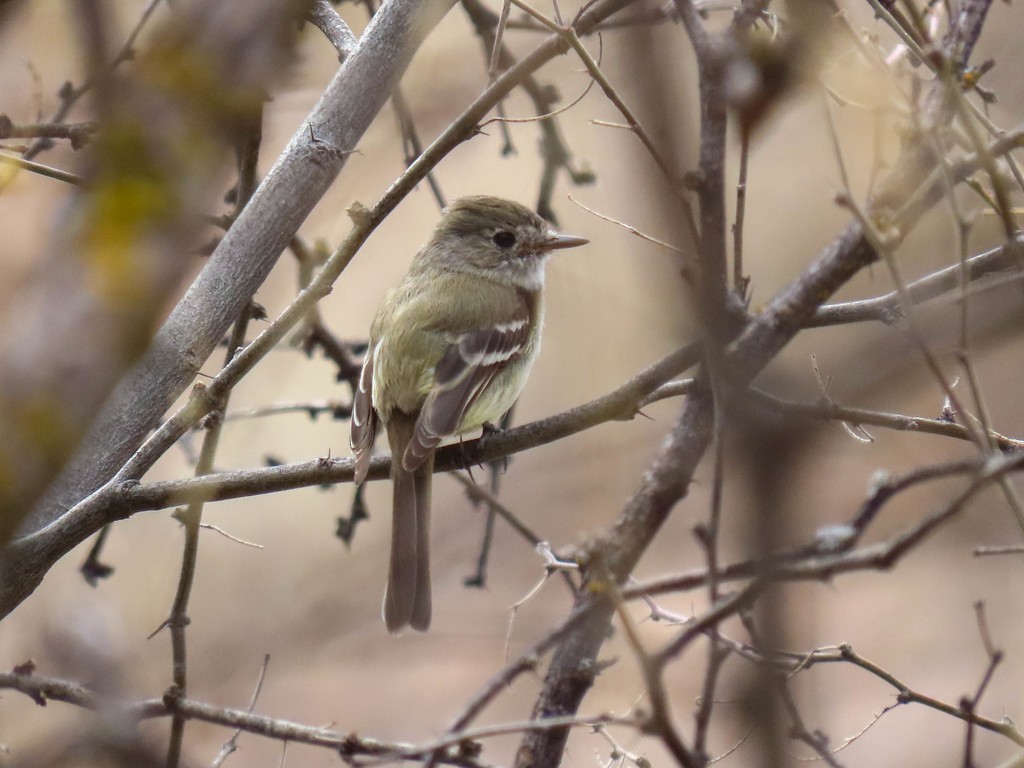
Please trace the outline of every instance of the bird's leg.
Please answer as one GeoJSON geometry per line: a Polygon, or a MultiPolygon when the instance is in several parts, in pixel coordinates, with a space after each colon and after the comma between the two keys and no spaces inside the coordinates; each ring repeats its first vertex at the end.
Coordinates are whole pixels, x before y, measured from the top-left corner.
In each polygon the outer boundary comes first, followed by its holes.
{"type": "MultiPolygon", "coordinates": [[[[490,422],[484,422],[481,426],[482,432],[478,442],[479,447],[482,449],[490,437],[494,435],[499,435],[505,431],[504,427],[498,426],[490,422]]],[[[507,471],[510,460],[510,456],[505,456],[499,459],[489,463],[493,465],[500,461],[501,463],[501,473],[507,471]]]]}
{"type": "Polygon", "coordinates": [[[470,479],[475,485],[477,484],[474,475],[473,477],[472,465],[463,435],[460,434],[458,443],[461,456],[461,468],[465,470],[469,475],[470,479]]]}

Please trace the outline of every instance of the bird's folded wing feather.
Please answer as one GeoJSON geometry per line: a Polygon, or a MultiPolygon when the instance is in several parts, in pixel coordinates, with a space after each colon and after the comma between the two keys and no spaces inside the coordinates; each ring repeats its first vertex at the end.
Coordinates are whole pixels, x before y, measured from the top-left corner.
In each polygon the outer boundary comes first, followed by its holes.
{"type": "Polygon", "coordinates": [[[368,471],[372,452],[373,442],[377,424],[377,415],[372,402],[373,373],[375,348],[371,347],[367,352],[354,395],[351,422],[350,445],[356,456],[355,481],[357,485],[363,482],[368,471]]]}
{"type": "Polygon", "coordinates": [[[505,322],[483,329],[468,331],[456,336],[445,351],[435,370],[434,387],[428,395],[417,421],[413,437],[403,456],[403,466],[410,471],[416,470],[444,438],[457,434],[467,412],[498,374],[521,355],[529,339],[530,327],[528,310],[524,306],[522,313],[505,322]]]}

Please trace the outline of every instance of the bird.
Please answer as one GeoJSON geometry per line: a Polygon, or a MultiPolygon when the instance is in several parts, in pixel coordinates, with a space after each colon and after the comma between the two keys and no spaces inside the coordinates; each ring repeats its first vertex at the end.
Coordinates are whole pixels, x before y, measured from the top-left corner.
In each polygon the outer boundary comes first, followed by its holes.
{"type": "Polygon", "coordinates": [[[476,194],[460,198],[445,209],[428,242],[416,254],[406,275],[388,292],[371,325],[368,347],[354,393],[351,417],[350,446],[355,456],[354,480],[358,487],[367,477],[376,433],[383,424],[390,444],[393,503],[390,560],[382,613],[387,630],[394,635],[409,626],[418,631],[428,630],[432,613],[429,530],[431,511],[431,488],[435,451],[443,441],[499,421],[519,397],[539,349],[542,328],[545,263],[553,251],[587,245],[588,239],[559,233],[543,217],[516,201],[476,194]]]}

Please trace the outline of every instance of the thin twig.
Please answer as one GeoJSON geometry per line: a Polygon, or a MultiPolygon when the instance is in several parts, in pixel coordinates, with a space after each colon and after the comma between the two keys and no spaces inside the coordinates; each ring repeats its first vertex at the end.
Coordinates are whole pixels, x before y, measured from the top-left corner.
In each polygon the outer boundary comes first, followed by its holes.
{"type": "Polygon", "coordinates": [[[315,0],[307,12],[306,18],[319,29],[335,48],[338,54],[339,62],[343,62],[355,49],[358,43],[358,39],[331,3],[327,0],[315,0]]]}
{"type": "MultiPolygon", "coordinates": [[[[113,72],[119,65],[133,58],[135,42],[159,4],[162,0],[149,0],[121,48],[107,66],[107,73],[113,72]]],[[[52,124],[61,123],[77,101],[96,85],[97,78],[93,77],[76,87],[66,82],[59,94],[61,102],[59,106],[46,122],[52,124]]],[[[51,145],[49,139],[41,138],[32,144],[22,155],[24,160],[29,161],[51,145]]]]}
{"type": "MultiPolygon", "coordinates": [[[[966,268],[968,279],[973,282],[997,272],[1005,271],[1016,266],[1016,257],[1013,251],[1014,247],[1004,245],[967,259],[964,265],[957,264],[934,272],[906,285],[906,292],[913,304],[917,306],[957,290],[962,276],[962,270],[966,268]]],[[[902,318],[901,298],[897,290],[879,297],[834,304],[827,304],[819,308],[806,327],[812,328],[859,322],[875,321],[891,324],[902,318]]]]}
{"type": "MultiPolygon", "coordinates": [[[[423,147],[409,106],[400,87],[396,87],[392,95],[392,104],[397,115],[403,138],[403,147],[405,151],[405,160],[407,169],[422,153],[423,147]]],[[[441,189],[434,170],[426,173],[426,180],[439,208],[443,209],[447,206],[446,198],[441,189]]]]}
{"type": "Polygon", "coordinates": [[[224,421],[261,418],[269,416],[291,414],[303,414],[315,421],[320,415],[328,415],[335,420],[342,420],[350,417],[351,408],[349,404],[341,401],[331,400],[279,403],[236,410],[226,413],[224,421]]]}
{"type": "Polygon", "coordinates": [[[647,652],[640,638],[636,625],[626,608],[617,584],[606,571],[601,576],[604,586],[611,594],[616,613],[623,628],[627,642],[638,662],[645,681],[645,693],[651,705],[651,710],[643,729],[658,736],[669,752],[683,768],[696,768],[703,763],[702,738],[700,730],[693,748],[687,747],[672,719],[665,687],[663,666],[657,657],[647,652]]]}
{"type": "Polygon", "coordinates": [[[535,547],[544,540],[533,531],[513,512],[491,493],[478,485],[467,474],[456,472],[450,475],[465,488],[470,498],[481,502],[503,519],[518,535],[532,546],[535,547]]]}
{"type": "MultiPolygon", "coordinates": [[[[178,585],[169,616],[164,625],[170,630],[172,653],[172,674],[174,687],[184,695],[187,691],[187,668],[186,629],[190,622],[187,611],[193,587],[198,554],[200,528],[202,521],[203,501],[192,501],[179,517],[185,529],[185,539],[178,585]]],[[[208,418],[208,423],[195,472],[197,477],[212,472],[223,423],[222,417],[227,404],[226,395],[225,400],[208,418]]],[[[180,714],[173,714],[165,767],[176,768],[180,761],[186,719],[180,714]]],[[[243,345],[250,313],[246,312],[235,324],[228,345],[225,364],[229,363],[238,349],[243,345]]]]}
{"type": "MultiPolygon", "coordinates": [[[[224,762],[237,748],[237,742],[242,732],[242,728],[236,728],[229,740],[225,742],[220,751],[211,764],[210,768],[219,768],[224,762]]],[[[247,711],[250,715],[253,712],[262,689],[270,659],[270,654],[265,654],[256,686],[251,697],[247,711]]]]}
{"type": "Polygon", "coordinates": [[[749,132],[743,131],[741,137],[738,178],[736,190],[736,207],[734,223],[732,227],[733,237],[733,291],[742,300],[746,299],[749,278],[744,274],[743,261],[743,244],[744,228],[747,193],[747,180],[749,159],[750,141],[749,132]]]}
{"type": "Polygon", "coordinates": [[[962,707],[950,704],[911,688],[896,676],[876,664],[861,656],[850,645],[842,645],[838,653],[838,658],[834,659],[848,662],[870,673],[896,689],[898,693],[897,702],[901,704],[917,703],[962,720],[967,723],[1001,735],[1019,745],[1024,747],[1024,735],[1009,720],[998,721],[983,717],[962,707]]]}
{"type": "Polygon", "coordinates": [[[596,217],[614,224],[623,228],[632,234],[642,239],[681,255],[685,255],[686,251],[671,244],[642,232],[631,225],[601,213],[587,206],[575,199],[572,195],[568,195],[568,199],[576,205],[596,217]]]}
{"type": "Polygon", "coordinates": [[[16,157],[0,152],[0,163],[4,163],[41,176],[73,185],[78,186],[84,185],[84,180],[75,174],[38,163],[20,157],[16,157]]]}
{"type": "Polygon", "coordinates": [[[523,0],[509,0],[515,5],[559,35],[570,45],[587,68],[593,78],[600,86],[607,97],[626,120],[631,130],[641,142],[669,183],[670,187],[678,198],[684,213],[684,221],[693,245],[699,244],[699,235],[691,204],[686,198],[680,180],[680,174],[670,167],[645,130],[618,93],[605,76],[596,61],[592,58],[580,39],[579,34],[574,27],[563,27],[538,12],[523,0]]]}
{"type": "Polygon", "coordinates": [[[57,138],[69,140],[73,149],[78,149],[85,145],[98,128],[97,124],[93,122],[77,123],[51,123],[15,124],[5,115],[0,115],[0,140],[4,140],[16,138],[43,138],[50,139],[57,138]]]}

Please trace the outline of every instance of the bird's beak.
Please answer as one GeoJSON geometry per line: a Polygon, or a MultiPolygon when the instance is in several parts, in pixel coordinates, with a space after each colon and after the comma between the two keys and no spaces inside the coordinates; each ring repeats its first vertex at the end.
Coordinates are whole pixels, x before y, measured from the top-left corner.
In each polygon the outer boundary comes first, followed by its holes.
{"type": "Polygon", "coordinates": [[[590,240],[580,237],[561,234],[552,234],[546,238],[542,245],[543,250],[553,250],[571,248],[588,244],[590,240]]]}

